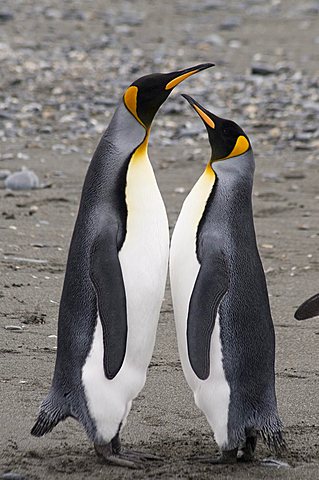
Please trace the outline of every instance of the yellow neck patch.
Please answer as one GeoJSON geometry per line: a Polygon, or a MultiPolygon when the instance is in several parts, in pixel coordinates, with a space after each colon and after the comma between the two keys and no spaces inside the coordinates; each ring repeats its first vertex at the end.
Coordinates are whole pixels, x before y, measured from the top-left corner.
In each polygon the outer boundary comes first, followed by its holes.
{"type": "Polygon", "coordinates": [[[198,69],[197,69],[181,75],[172,80],[165,86],[165,90],[169,90],[173,88],[185,79],[194,74],[198,72],[198,69]]]}
{"type": "Polygon", "coordinates": [[[237,139],[236,143],[232,151],[225,159],[231,158],[237,156],[238,156],[244,153],[249,149],[250,145],[247,139],[242,135],[240,135],[237,139]]]}
{"type": "Polygon", "coordinates": [[[196,105],[195,104],[193,105],[195,109],[199,115],[207,125],[208,125],[212,128],[215,129],[215,124],[213,120],[205,113],[196,105]]]}
{"type": "Polygon", "coordinates": [[[138,116],[137,111],[137,103],[138,87],[134,86],[130,86],[126,91],[123,98],[125,106],[140,124],[145,128],[146,128],[144,124],[140,119],[138,116]]]}
{"type": "Polygon", "coordinates": [[[216,174],[215,173],[212,167],[211,162],[208,162],[207,166],[206,167],[204,172],[204,176],[211,179],[211,180],[215,181],[216,174]]]}

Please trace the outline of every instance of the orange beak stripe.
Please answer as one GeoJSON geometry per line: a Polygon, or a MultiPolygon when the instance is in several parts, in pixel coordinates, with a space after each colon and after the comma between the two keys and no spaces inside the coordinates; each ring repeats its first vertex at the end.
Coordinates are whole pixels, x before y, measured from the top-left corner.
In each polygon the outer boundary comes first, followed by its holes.
{"type": "Polygon", "coordinates": [[[198,72],[200,70],[194,70],[187,73],[181,75],[172,80],[165,86],[165,90],[169,90],[174,88],[177,85],[190,76],[198,72]]]}
{"type": "Polygon", "coordinates": [[[194,104],[193,106],[199,115],[204,121],[204,122],[212,128],[215,129],[215,124],[213,120],[205,113],[196,105],[194,104]]]}

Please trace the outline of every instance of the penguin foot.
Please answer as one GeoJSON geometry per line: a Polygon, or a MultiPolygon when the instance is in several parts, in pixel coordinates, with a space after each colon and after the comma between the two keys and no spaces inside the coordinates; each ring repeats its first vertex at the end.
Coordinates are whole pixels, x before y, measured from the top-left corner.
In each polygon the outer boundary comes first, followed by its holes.
{"type": "Polygon", "coordinates": [[[213,458],[209,456],[195,457],[195,460],[199,461],[202,463],[207,463],[215,465],[222,465],[233,464],[237,462],[237,456],[238,448],[236,448],[232,450],[223,450],[218,458],[213,458]]]}
{"type": "Polygon", "coordinates": [[[112,447],[112,442],[106,444],[102,444],[102,445],[94,443],[95,452],[99,458],[103,458],[107,463],[118,466],[123,467],[134,469],[138,469],[142,467],[142,463],[137,461],[137,459],[130,458],[127,454],[119,452],[114,451],[112,447]]]}
{"type": "Polygon", "coordinates": [[[258,435],[254,434],[250,436],[247,436],[246,441],[243,447],[239,448],[238,452],[237,457],[238,462],[252,462],[254,459],[254,453],[256,448],[257,442],[257,436],[258,435]]]}
{"type": "Polygon", "coordinates": [[[96,452],[99,457],[101,457],[108,463],[119,466],[135,469],[138,469],[143,467],[147,461],[162,461],[161,457],[148,453],[141,452],[132,450],[126,450],[122,448],[120,438],[118,433],[109,443],[105,444],[98,444],[94,443],[94,447],[96,452]]]}

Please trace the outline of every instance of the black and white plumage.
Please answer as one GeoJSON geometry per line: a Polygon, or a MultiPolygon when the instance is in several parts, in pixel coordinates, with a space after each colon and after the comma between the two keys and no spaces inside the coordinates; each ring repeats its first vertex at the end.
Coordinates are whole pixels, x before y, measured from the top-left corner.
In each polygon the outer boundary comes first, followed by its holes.
{"type": "Polygon", "coordinates": [[[275,358],[275,334],[269,304],[266,281],[256,242],[251,199],[254,173],[254,158],[249,139],[240,127],[231,121],[222,119],[211,113],[190,97],[185,97],[201,117],[207,129],[213,154],[205,170],[185,200],[173,233],[170,256],[170,275],[175,319],[180,356],[185,376],[193,392],[196,404],[205,414],[223,454],[219,462],[237,461],[238,449],[242,459],[251,459],[256,443],[256,432],[260,432],[269,445],[279,449],[284,443],[282,437],[282,424],[277,411],[274,364],[275,358]]]}

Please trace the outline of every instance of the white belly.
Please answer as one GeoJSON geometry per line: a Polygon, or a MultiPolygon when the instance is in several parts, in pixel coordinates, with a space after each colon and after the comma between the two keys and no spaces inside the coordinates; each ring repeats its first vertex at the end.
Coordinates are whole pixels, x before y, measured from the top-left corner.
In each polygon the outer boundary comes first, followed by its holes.
{"type": "Polygon", "coordinates": [[[147,368],[152,356],[157,326],[166,283],[169,245],[169,234],[166,210],[155,179],[154,173],[145,151],[137,150],[129,165],[127,176],[126,199],[128,211],[126,238],[119,255],[126,293],[128,332],[126,353],[122,367],[114,379],[109,380],[105,377],[103,367],[103,343],[101,323],[98,319],[91,350],[83,369],[82,376],[90,413],[95,420],[99,436],[106,442],[110,441],[117,432],[120,424],[124,424],[133,400],[142,388],[145,382],[147,368]]]}
{"type": "Polygon", "coordinates": [[[219,315],[217,315],[211,340],[210,355],[210,374],[207,380],[200,380],[193,371],[189,360],[187,344],[187,321],[189,304],[194,286],[200,267],[196,254],[196,235],[199,222],[203,214],[207,200],[214,185],[215,177],[207,167],[205,172],[194,186],[184,203],[173,233],[170,254],[170,278],[179,352],[184,373],[187,381],[193,391],[196,404],[204,413],[214,432],[216,441],[221,447],[227,443],[227,424],[230,389],[225,377],[222,361],[222,354],[220,336],[219,315]]]}

